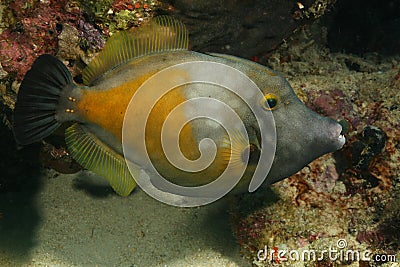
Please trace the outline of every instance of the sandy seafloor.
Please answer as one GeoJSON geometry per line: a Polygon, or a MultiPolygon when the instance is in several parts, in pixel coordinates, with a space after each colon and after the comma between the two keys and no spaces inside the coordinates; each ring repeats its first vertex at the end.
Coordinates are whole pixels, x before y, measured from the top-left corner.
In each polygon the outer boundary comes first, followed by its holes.
{"type": "Polygon", "coordinates": [[[70,175],[56,175],[51,171],[45,171],[37,182],[30,185],[21,193],[0,194],[0,203],[4,204],[0,234],[0,266],[171,266],[249,266],[248,262],[241,258],[238,246],[231,233],[226,199],[200,208],[178,208],[161,203],[148,196],[144,191],[137,190],[127,198],[119,197],[110,190],[103,179],[89,172],[85,171],[70,175]]]}

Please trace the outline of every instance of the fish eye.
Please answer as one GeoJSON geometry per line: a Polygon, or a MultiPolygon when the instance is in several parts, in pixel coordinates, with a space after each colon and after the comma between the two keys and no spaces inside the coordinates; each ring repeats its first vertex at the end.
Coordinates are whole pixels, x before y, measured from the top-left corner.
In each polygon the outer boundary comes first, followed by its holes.
{"type": "Polygon", "coordinates": [[[275,95],[271,93],[269,93],[265,95],[262,101],[262,105],[265,110],[273,110],[277,108],[278,104],[278,97],[275,95]]]}

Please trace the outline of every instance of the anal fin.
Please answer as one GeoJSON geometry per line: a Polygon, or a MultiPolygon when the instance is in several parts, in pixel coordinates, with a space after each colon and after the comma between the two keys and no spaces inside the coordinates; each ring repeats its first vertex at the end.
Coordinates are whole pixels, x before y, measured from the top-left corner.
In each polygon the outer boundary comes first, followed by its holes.
{"type": "Polygon", "coordinates": [[[84,167],[105,178],[109,183],[116,193],[122,196],[126,196],[130,194],[135,187],[136,183],[129,170],[123,157],[114,151],[91,133],[82,125],[76,123],[66,129],[66,137],[65,139],[70,152],[75,160],[84,167]]]}

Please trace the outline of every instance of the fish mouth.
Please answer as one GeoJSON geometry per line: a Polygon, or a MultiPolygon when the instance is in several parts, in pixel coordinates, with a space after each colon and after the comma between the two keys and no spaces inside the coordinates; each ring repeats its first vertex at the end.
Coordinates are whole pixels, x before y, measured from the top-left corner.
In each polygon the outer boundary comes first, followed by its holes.
{"type": "Polygon", "coordinates": [[[337,150],[338,149],[341,149],[345,143],[346,142],[346,138],[345,138],[342,125],[338,123],[337,126],[337,127],[334,132],[335,139],[338,146],[337,150]]]}
{"type": "Polygon", "coordinates": [[[344,145],[346,141],[344,134],[342,125],[337,122],[334,120],[330,119],[326,129],[325,131],[325,135],[321,136],[325,142],[323,140],[321,144],[325,144],[325,149],[321,148],[324,152],[324,154],[326,153],[333,152],[337,150],[340,150],[344,145]]]}

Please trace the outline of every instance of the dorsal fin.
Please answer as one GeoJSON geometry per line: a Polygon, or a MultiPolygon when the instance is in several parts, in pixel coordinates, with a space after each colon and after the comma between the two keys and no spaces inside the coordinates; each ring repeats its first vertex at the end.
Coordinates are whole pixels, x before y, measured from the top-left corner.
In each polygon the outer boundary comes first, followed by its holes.
{"type": "Polygon", "coordinates": [[[104,49],[100,52],[98,56],[93,59],[83,71],[83,80],[85,85],[89,85],[108,71],[135,58],[153,53],[165,51],[188,50],[188,33],[183,23],[169,16],[160,16],[155,18],[150,22],[132,31],[121,31],[111,36],[106,43],[104,49]]]}

